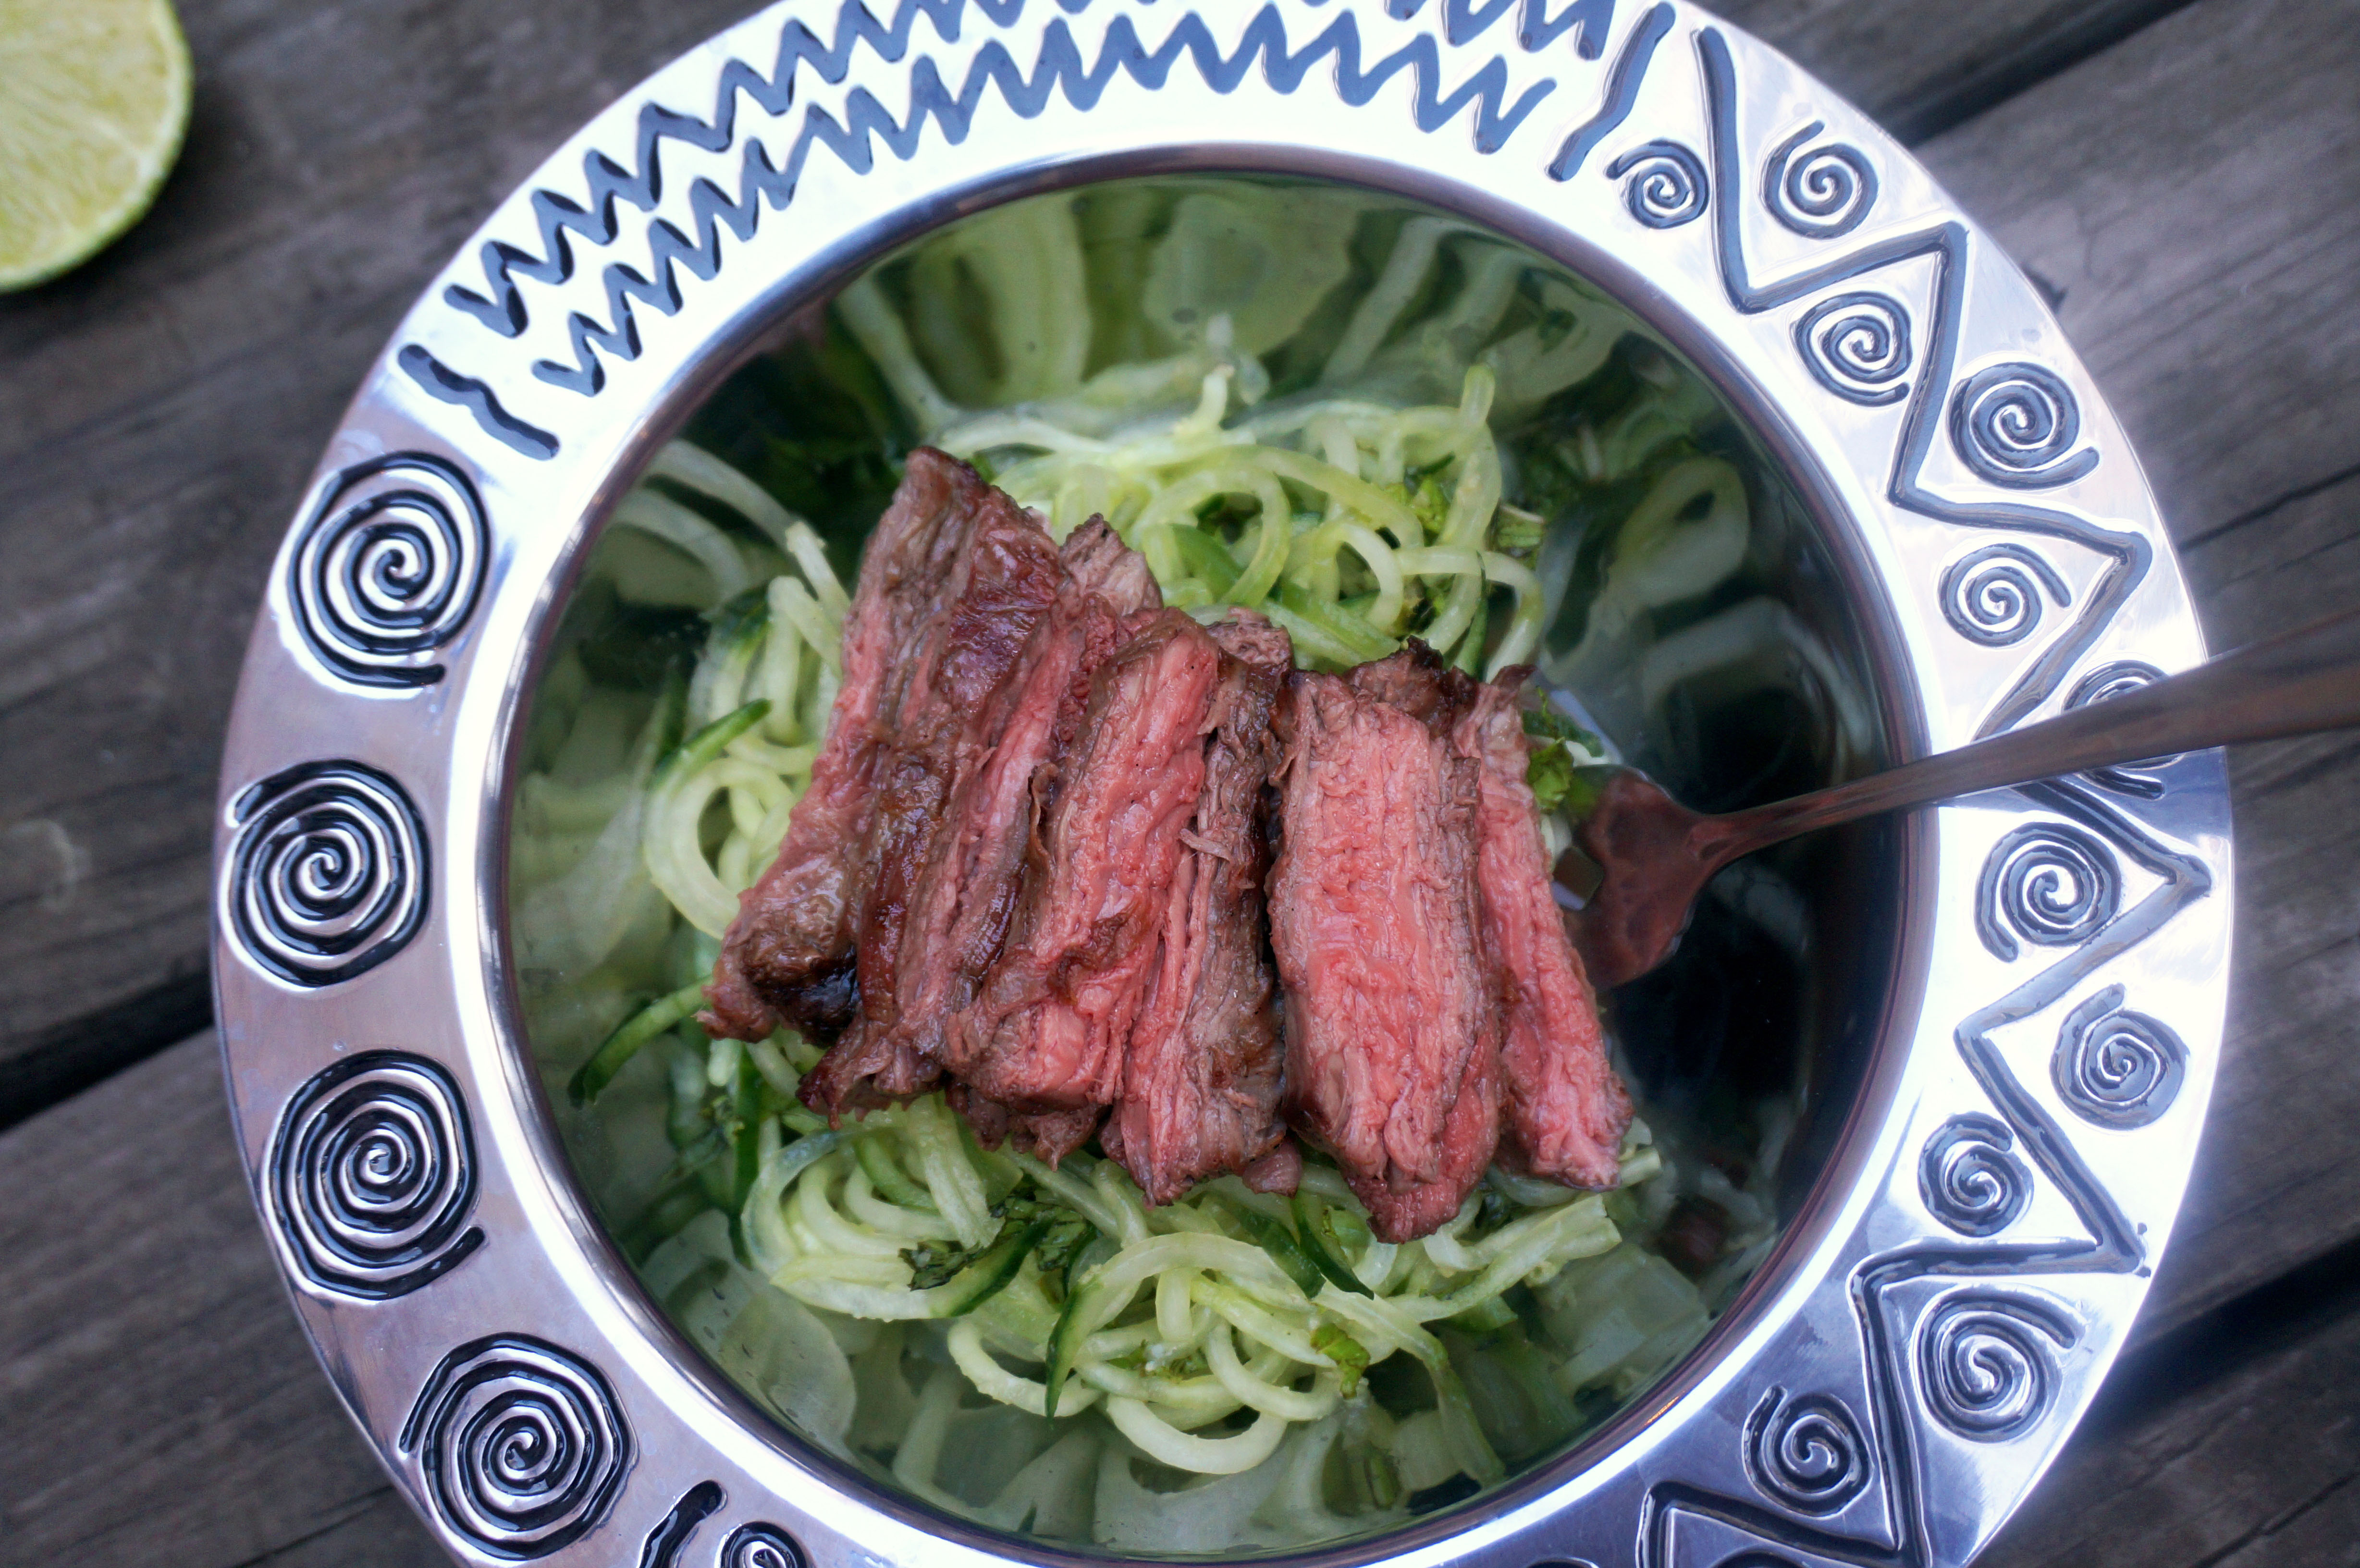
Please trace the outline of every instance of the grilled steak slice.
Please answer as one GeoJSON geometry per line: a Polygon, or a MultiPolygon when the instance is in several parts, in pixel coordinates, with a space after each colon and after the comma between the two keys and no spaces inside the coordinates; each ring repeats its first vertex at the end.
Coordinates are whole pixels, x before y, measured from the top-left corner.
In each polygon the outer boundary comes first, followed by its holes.
{"type": "MultiPolygon", "coordinates": [[[[871,869],[858,933],[858,1020],[803,1082],[805,1102],[829,1112],[919,1094],[934,1086],[939,1075],[936,1055],[895,1030],[901,996],[900,972],[905,933],[917,901],[951,802],[989,766],[1010,713],[1002,699],[1065,580],[1056,549],[1036,519],[1002,493],[986,486],[973,509],[965,547],[951,559],[946,603],[917,638],[890,759],[883,768],[866,851],[871,869]]],[[[957,895],[953,888],[939,913],[945,919],[957,895]]]]}
{"type": "Polygon", "coordinates": [[[1098,1129],[1105,1107],[1091,1105],[1076,1109],[1031,1113],[1017,1111],[983,1096],[965,1084],[954,1083],[946,1091],[947,1103],[965,1118],[983,1148],[997,1149],[1006,1142],[1055,1168],[1063,1159],[1083,1147],[1098,1129]]]}
{"type": "Polygon", "coordinates": [[[1480,766],[1420,719],[1335,677],[1299,671],[1290,676],[1282,731],[1289,746],[1282,806],[1284,844],[1270,881],[1273,942],[1287,1005],[1286,1090],[1290,1122],[1334,1152],[1382,1240],[1398,1242],[1429,1232],[1456,1211],[1488,1163],[1497,1138],[1498,982],[1479,945],[1475,874],[1480,766]]]}
{"type": "Polygon", "coordinates": [[[1480,849],[1477,873],[1484,940],[1502,975],[1505,1022],[1502,1051],[1508,1127],[1500,1152],[1502,1162],[1529,1173],[1593,1189],[1618,1184],[1620,1146],[1632,1114],[1629,1097],[1608,1059],[1595,999],[1552,896],[1550,868],[1528,779],[1529,752],[1514,695],[1521,670],[1504,683],[1479,686],[1472,707],[1457,722],[1454,738],[1460,750],[1480,759],[1480,849]]]}
{"type": "Polygon", "coordinates": [[[1221,653],[1209,636],[1184,614],[1164,610],[1095,672],[1089,699],[1032,849],[1007,945],[974,1005],[953,1021],[945,1040],[946,1063],[972,1090],[1012,1108],[1032,1113],[1110,1105],[1120,1090],[1125,1051],[1154,965],[1170,887],[1205,779],[1205,732],[1221,653]]]}
{"type": "Polygon", "coordinates": [[[856,998],[853,978],[855,920],[865,898],[868,859],[863,854],[910,671],[905,653],[947,598],[953,568],[989,491],[972,469],[938,452],[922,447],[911,452],[901,484],[868,542],[842,636],[842,681],[810,785],[797,804],[773,865],[742,898],[725,940],[701,1021],[714,1035],[759,1040],[785,1023],[826,1039],[851,1020],[856,998]]]}
{"type": "Polygon", "coordinates": [[[1244,1184],[1253,1191],[1282,1195],[1292,1195],[1299,1187],[1303,1166],[1301,1149],[1292,1138],[1284,1137],[1268,1152],[1243,1169],[1240,1173],[1244,1184]]]}
{"type": "MultiPolygon", "coordinates": [[[[1070,744],[1096,668],[1125,640],[1121,618],[1159,604],[1160,594],[1143,560],[1096,519],[1072,535],[1059,555],[1067,572],[1048,611],[1035,624],[1012,672],[978,707],[972,731],[984,738],[981,754],[958,768],[920,864],[904,898],[891,909],[901,916],[898,952],[887,974],[881,953],[864,943],[863,1016],[856,1035],[839,1045],[843,1068],[865,1071],[886,1094],[905,1094],[937,1069],[947,1019],[968,1005],[1001,948],[1021,882],[1024,855],[1038,828],[1040,774],[1070,744]]],[[[925,783],[941,778],[931,757],[922,757],[912,772],[920,786],[897,799],[923,801],[925,783]]],[[[891,883],[880,879],[880,906],[891,883]]],[[[824,1089],[836,1081],[833,1071],[821,1078],[824,1089]]]]}
{"type": "Polygon", "coordinates": [[[1222,650],[1204,780],[1163,916],[1162,948],[1151,992],[1131,1036],[1120,1101],[1103,1135],[1108,1152],[1126,1166],[1153,1205],[1173,1202],[1202,1179],[1247,1168],[1278,1144],[1284,1133],[1277,1113],[1284,1063],[1278,1036],[1273,977],[1265,953],[1263,883],[1268,857],[1256,808],[1279,757],[1272,719],[1293,654],[1287,635],[1251,612],[1233,611],[1231,619],[1208,629],[1222,650]]]}
{"type": "Polygon", "coordinates": [[[1401,710],[1438,734],[1447,733],[1474,703],[1480,685],[1468,675],[1452,668],[1422,641],[1412,637],[1396,653],[1382,660],[1365,663],[1347,672],[1344,679],[1355,691],[1401,710]]]}
{"type": "Polygon", "coordinates": [[[1483,946],[1500,970],[1504,1007],[1502,1065],[1508,1125],[1499,1158],[1524,1171],[1595,1189],[1618,1184],[1620,1142],[1632,1113],[1627,1094],[1609,1063],[1596,1003],[1550,892],[1550,871],[1526,775],[1530,760],[1515,695],[1529,670],[1512,671],[1496,683],[1480,683],[1446,665],[1420,642],[1384,660],[1362,666],[1347,676],[1355,688],[1387,701],[1435,726],[1450,728],[1455,747],[1480,763],[1479,887],[1483,946]]]}
{"type": "Polygon", "coordinates": [[[1164,607],[1162,594],[1143,555],[1126,545],[1101,518],[1092,517],[1070,535],[1060,550],[1061,561],[1077,587],[1103,600],[1118,615],[1127,616],[1164,607]]]}

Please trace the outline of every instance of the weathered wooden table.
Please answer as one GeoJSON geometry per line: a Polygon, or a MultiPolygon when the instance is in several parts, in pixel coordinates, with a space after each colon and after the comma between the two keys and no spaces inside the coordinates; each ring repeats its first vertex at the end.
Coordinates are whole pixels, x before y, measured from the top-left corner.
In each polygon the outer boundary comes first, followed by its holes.
{"type": "MultiPolygon", "coordinates": [[[[227,1133],[204,983],[209,826],[220,734],[261,582],[304,478],[358,376],[421,286],[484,213],[582,120],[654,66],[749,9],[753,0],[182,1],[200,77],[188,153],[151,217],[94,265],[0,309],[0,1562],[11,1564],[429,1564],[441,1560],[336,1408],[280,1295],[227,1133]]],[[[2360,596],[2360,0],[1732,0],[1724,7],[1881,116],[2035,275],[2146,457],[2216,647],[2285,627],[2360,596]]],[[[2196,1184],[2130,1353],[2092,1418],[1987,1561],[2139,1566],[2360,1563],[2360,737],[2333,736],[2234,755],[2239,927],[2231,1034],[2196,1184]]]]}

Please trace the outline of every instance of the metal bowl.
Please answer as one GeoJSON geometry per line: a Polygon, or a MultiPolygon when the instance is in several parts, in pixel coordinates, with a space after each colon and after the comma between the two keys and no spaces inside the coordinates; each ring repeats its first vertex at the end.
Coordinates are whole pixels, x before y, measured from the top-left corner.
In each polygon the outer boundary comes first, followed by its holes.
{"type": "MultiPolygon", "coordinates": [[[[1188,174],[1330,181],[1445,212],[1524,245],[1615,298],[1710,382],[1814,525],[1820,596],[1858,641],[1880,750],[1915,756],[2109,694],[2202,658],[2201,635],[2135,457],[2035,291],[1897,146],[1774,52],[1688,5],[1223,3],[1176,10],[1107,0],[906,0],[890,18],[790,1],[713,39],[605,112],[503,205],[401,326],[332,442],[275,567],[224,761],[215,970],[231,1095],[264,1218],[305,1324],[347,1407],[439,1538],[460,1560],[727,1564],[1101,1560],[978,1528],[891,1493],[783,1430],[701,1358],[642,1291],[574,1181],[525,1033],[507,922],[506,820],[534,676],[598,528],[657,446],[783,320],[917,235],[1009,199],[1112,180],[1188,174]]],[[[2223,768],[2205,754],[1979,797],[1852,840],[1857,918],[1816,934],[1835,985],[1815,1006],[1809,1059],[1824,1130],[1798,1171],[1780,1246],[1692,1355],[1581,1443],[1465,1504],[1303,1561],[1622,1564],[1961,1564],[1987,1541],[2060,1445],[2121,1345],[2178,1208],[2209,1093],[2225,1000],[2230,866],[2223,768]]]]}

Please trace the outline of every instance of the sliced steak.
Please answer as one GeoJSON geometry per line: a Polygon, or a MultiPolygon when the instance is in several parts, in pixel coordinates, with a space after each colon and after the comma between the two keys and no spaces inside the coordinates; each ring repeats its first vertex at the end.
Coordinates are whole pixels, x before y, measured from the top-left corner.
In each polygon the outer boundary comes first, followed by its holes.
{"type": "Polygon", "coordinates": [[[1301,1149],[1292,1138],[1284,1137],[1272,1149],[1240,1171],[1242,1181],[1251,1190],[1271,1194],[1292,1195],[1299,1188],[1303,1168],[1301,1149]]]}
{"type": "Polygon", "coordinates": [[[1365,663],[1347,672],[1344,679],[1355,691],[1403,711],[1438,734],[1446,734],[1474,703],[1480,684],[1468,675],[1451,667],[1422,641],[1412,637],[1396,653],[1382,660],[1365,663]]]}
{"type": "Polygon", "coordinates": [[[745,895],[725,939],[701,1022],[716,1036],[759,1040],[784,1024],[829,1039],[854,1015],[854,921],[866,895],[866,845],[910,670],[906,653],[948,597],[952,568],[989,491],[972,469],[931,448],[911,452],[902,482],[867,544],[842,638],[842,681],[809,786],[793,811],[787,833],[770,867],[745,895]]]}
{"type": "Polygon", "coordinates": [[[966,1119],[982,1147],[998,1149],[1004,1142],[1055,1168],[1063,1159],[1082,1148],[1098,1129],[1106,1109],[1094,1105],[1068,1110],[1031,1113],[1015,1110],[981,1095],[966,1084],[954,1083],[946,1091],[946,1102],[966,1119]]]}
{"type": "Polygon", "coordinates": [[[1161,592],[1143,555],[1126,545],[1101,518],[1092,517],[1070,535],[1060,550],[1061,559],[1073,581],[1085,592],[1098,596],[1119,615],[1127,616],[1164,607],[1161,592]]]}
{"type": "Polygon", "coordinates": [[[1361,666],[1347,677],[1356,688],[1451,732],[1455,747],[1481,764],[1478,884],[1483,946],[1500,970],[1504,1011],[1502,1063],[1507,1126],[1499,1158],[1520,1171],[1597,1189],[1618,1184],[1620,1142],[1632,1113],[1627,1094],[1609,1063],[1595,1000],[1555,904],[1536,805],[1526,780],[1530,759],[1515,694],[1529,670],[1513,670],[1495,683],[1480,683],[1447,665],[1419,642],[1385,660],[1361,666]]]}
{"type": "Polygon", "coordinates": [[[989,763],[1011,711],[1003,698],[1066,579],[1056,548],[1035,518],[1001,492],[984,485],[971,509],[965,539],[947,565],[945,603],[915,639],[890,757],[883,766],[865,852],[870,871],[858,927],[857,966],[860,1017],[802,1084],[806,1103],[832,1113],[925,1092],[939,1080],[938,1055],[895,1030],[901,996],[900,972],[905,933],[953,801],[989,763]]]}
{"type": "Polygon", "coordinates": [[[1610,1063],[1596,1002],[1552,895],[1550,866],[1527,778],[1530,754],[1515,697],[1520,670],[1503,683],[1477,686],[1475,702],[1456,724],[1458,747],[1480,760],[1480,849],[1477,876],[1485,942],[1501,972],[1504,1011],[1502,1053],[1508,1127],[1500,1152],[1502,1162],[1526,1172],[1594,1189],[1618,1185],[1620,1147],[1632,1113],[1629,1096],[1610,1063]]]}
{"type": "Polygon", "coordinates": [[[1073,746],[1061,763],[1004,951],[974,1004],[954,1020],[945,1040],[947,1064],[973,1091],[1016,1110],[1033,1113],[1111,1105],[1120,1094],[1126,1049],[1158,954],[1161,926],[1189,822],[1201,795],[1209,708],[1221,655],[1212,638],[1183,613],[1165,610],[1096,671],[1073,746]]]}
{"type": "Polygon", "coordinates": [[[1283,847],[1270,881],[1272,940],[1286,996],[1288,1119],[1334,1153],[1383,1240],[1399,1242],[1430,1231],[1455,1212],[1489,1161],[1497,1138],[1498,980],[1480,946],[1475,881],[1480,767],[1427,723],[1335,677],[1299,671],[1290,676],[1283,724],[1288,748],[1283,802],[1283,847]]]}
{"type": "Polygon", "coordinates": [[[1153,985],[1130,1039],[1121,1098],[1104,1136],[1108,1152],[1126,1166],[1153,1205],[1174,1202],[1202,1179],[1247,1169],[1284,1137],[1278,1113],[1284,1062],[1266,938],[1263,883],[1269,861],[1256,811],[1279,758],[1273,716],[1293,654],[1286,634],[1250,612],[1233,611],[1231,619],[1208,629],[1222,653],[1213,700],[1204,782],[1170,888],[1153,985]]]}
{"type": "MultiPolygon", "coordinates": [[[[978,706],[967,729],[981,741],[974,757],[955,748],[949,792],[933,818],[912,821],[910,839],[923,839],[923,855],[895,862],[917,867],[904,898],[887,901],[901,887],[894,878],[880,878],[880,915],[898,916],[898,952],[885,963],[882,920],[862,948],[862,1022],[840,1046],[842,1070],[869,1077],[878,1092],[906,1095],[940,1068],[943,1031],[951,1017],[967,1007],[1000,953],[1019,890],[1025,854],[1038,830],[1042,771],[1070,745],[1097,667],[1125,640],[1122,618],[1160,604],[1160,595],[1142,559],[1096,519],[1072,535],[1059,555],[1067,571],[1046,614],[1037,620],[1011,673],[978,706]]],[[[944,775],[935,754],[920,753],[908,768],[913,784],[897,794],[895,809],[917,815],[944,775]]],[[[821,1077],[821,1089],[838,1095],[837,1076],[832,1070],[821,1077]]]]}

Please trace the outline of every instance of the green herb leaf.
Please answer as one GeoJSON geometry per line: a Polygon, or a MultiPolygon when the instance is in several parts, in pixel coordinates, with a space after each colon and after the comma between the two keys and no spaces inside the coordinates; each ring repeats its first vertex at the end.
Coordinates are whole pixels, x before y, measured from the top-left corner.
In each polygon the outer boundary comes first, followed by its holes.
{"type": "Polygon", "coordinates": [[[1043,1198],[1028,1180],[990,1209],[1002,1224],[989,1241],[972,1250],[951,1243],[926,1243],[902,1250],[901,1255],[912,1269],[912,1289],[927,1290],[945,1283],[981,1257],[994,1251],[1022,1231],[1032,1236],[1025,1249],[1036,1261],[1043,1274],[1065,1271],[1097,1233],[1087,1220],[1065,1204],[1043,1198]]]}
{"type": "Polygon", "coordinates": [[[1317,1297],[1327,1277],[1284,1224],[1251,1206],[1232,1200],[1223,1204],[1236,1217],[1251,1240],[1260,1247],[1303,1291],[1306,1297],[1317,1297]]]}
{"type": "Polygon", "coordinates": [[[1321,1209],[1305,1192],[1298,1191],[1291,1201],[1301,1247],[1326,1279],[1343,1290],[1367,1297],[1374,1292],[1346,1266],[1340,1256],[1341,1249],[1331,1225],[1335,1212],[1321,1209]]]}
{"type": "Polygon", "coordinates": [[[976,1253],[956,1244],[926,1242],[901,1251],[901,1257],[912,1269],[912,1289],[929,1290],[945,1284],[971,1261],[976,1253]]]}
{"type": "Polygon", "coordinates": [[[1051,1219],[1034,1255],[1042,1273],[1063,1273],[1070,1269],[1081,1252],[1097,1235],[1095,1226],[1072,1210],[1061,1210],[1061,1217],[1051,1219]]]}
{"type": "Polygon", "coordinates": [[[1552,743],[1533,752],[1528,764],[1527,779],[1540,811],[1551,813],[1560,809],[1573,786],[1575,770],[1571,757],[1562,745],[1552,743]]]}
{"type": "Polygon", "coordinates": [[[1503,506],[1494,524],[1493,545],[1501,551],[1513,554],[1526,553],[1538,547],[1545,536],[1546,525],[1541,519],[1525,515],[1511,515],[1503,506]]]}
{"type": "Polygon", "coordinates": [[[1370,1355],[1365,1347],[1337,1323],[1330,1322],[1320,1324],[1311,1336],[1312,1346],[1333,1361],[1338,1372],[1341,1393],[1349,1399],[1356,1393],[1361,1377],[1370,1364],[1370,1355]]]}
{"type": "Polygon", "coordinates": [[[1524,729],[1528,736],[1554,741],[1570,741],[1594,755],[1602,755],[1604,747],[1601,738],[1553,706],[1544,703],[1524,712],[1524,729]]]}

